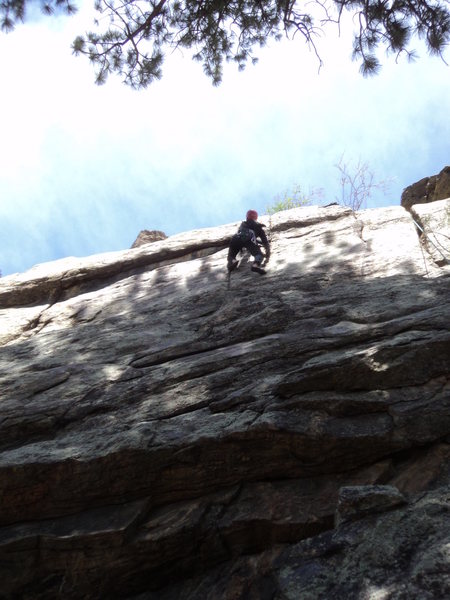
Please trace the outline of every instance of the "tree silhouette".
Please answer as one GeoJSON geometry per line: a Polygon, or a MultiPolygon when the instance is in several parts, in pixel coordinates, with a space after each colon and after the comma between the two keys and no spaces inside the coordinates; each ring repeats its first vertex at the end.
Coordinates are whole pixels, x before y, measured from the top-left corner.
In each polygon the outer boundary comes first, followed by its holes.
{"type": "MultiPolygon", "coordinates": [[[[355,25],[353,36],[353,59],[360,61],[362,74],[367,75],[376,73],[381,66],[375,52],[380,46],[397,55],[405,52],[412,59],[416,54],[409,46],[413,37],[423,38],[430,52],[441,55],[449,39],[450,25],[449,0],[182,0],[96,0],[95,6],[100,15],[96,23],[96,31],[77,37],[73,43],[73,53],[86,55],[95,66],[97,83],[104,83],[110,73],[120,74],[126,83],[134,88],[143,88],[162,75],[162,65],[165,54],[175,48],[191,49],[195,60],[201,61],[205,72],[217,86],[221,81],[224,61],[235,61],[241,70],[249,61],[256,62],[255,48],[264,46],[269,39],[293,38],[300,35],[315,52],[321,65],[318,38],[328,23],[340,24],[344,13],[351,12],[355,25]]],[[[0,14],[2,30],[9,31],[25,16],[26,0],[0,0],[0,14]]],[[[50,14],[56,9],[62,9],[71,14],[75,9],[70,0],[41,0],[43,10],[50,14]]]]}

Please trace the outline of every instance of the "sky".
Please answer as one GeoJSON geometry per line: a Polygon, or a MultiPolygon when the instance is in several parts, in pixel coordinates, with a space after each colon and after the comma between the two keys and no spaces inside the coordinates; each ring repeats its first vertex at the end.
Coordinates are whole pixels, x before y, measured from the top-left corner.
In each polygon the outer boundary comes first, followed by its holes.
{"type": "Polygon", "coordinates": [[[306,195],[321,188],[322,196],[314,202],[324,204],[339,200],[342,190],[336,165],[342,157],[352,173],[359,161],[367,164],[377,180],[389,182],[387,193],[375,190],[367,208],[400,204],[402,190],[419,179],[439,173],[450,161],[450,51],[443,54],[447,64],[438,57],[430,57],[418,41],[420,59],[413,63],[382,55],[383,68],[376,77],[363,78],[356,63],[351,61],[351,39],[348,21],[339,38],[334,27],[318,42],[323,66],[300,38],[276,43],[258,51],[259,63],[240,72],[234,65],[226,65],[223,83],[216,88],[187,53],[176,52],[168,57],[163,68],[163,78],[140,92],[126,87],[118,77],[110,77],[103,87],[94,84],[94,71],[86,58],[73,56],[70,46],[76,36],[92,28],[92,0],[78,0],[79,13],[75,16],[41,17],[37,12],[10,34],[0,33],[0,73],[2,84],[0,99],[0,269],[3,276],[27,270],[33,265],[69,256],[83,256],[129,248],[142,229],[156,229],[170,234],[239,221],[250,207],[262,214],[281,196],[298,184],[306,195]]]}

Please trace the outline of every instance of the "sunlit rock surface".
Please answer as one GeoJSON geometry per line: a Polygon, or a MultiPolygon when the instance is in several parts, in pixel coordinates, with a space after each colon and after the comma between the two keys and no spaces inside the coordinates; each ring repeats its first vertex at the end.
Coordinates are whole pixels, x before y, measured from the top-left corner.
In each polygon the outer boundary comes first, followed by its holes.
{"type": "Polygon", "coordinates": [[[442,598],[450,595],[449,443],[450,439],[450,272],[448,247],[450,199],[404,210],[401,206],[356,212],[339,206],[298,208],[260,219],[267,224],[273,252],[265,277],[251,272],[247,256],[228,281],[226,269],[227,242],[238,224],[188,232],[130,250],[45,264],[0,280],[0,598],[278,599],[353,598],[442,598]],[[342,519],[342,502],[349,490],[364,490],[345,512],[353,517],[342,519]],[[430,240],[441,239],[441,254],[437,254],[430,240]]]}

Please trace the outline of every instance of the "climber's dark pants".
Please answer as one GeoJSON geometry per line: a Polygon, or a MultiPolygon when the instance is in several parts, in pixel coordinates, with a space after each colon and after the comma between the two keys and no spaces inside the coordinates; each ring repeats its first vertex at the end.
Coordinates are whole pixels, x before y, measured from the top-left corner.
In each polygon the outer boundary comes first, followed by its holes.
{"type": "Polygon", "coordinates": [[[240,250],[245,247],[254,257],[256,263],[261,263],[264,257],[261,251],[259,246],[251,241],[244,241],[236,234],[231,240],[229,248],[228,257],[228,263],[235,259],[237,255],[240,250]]]}

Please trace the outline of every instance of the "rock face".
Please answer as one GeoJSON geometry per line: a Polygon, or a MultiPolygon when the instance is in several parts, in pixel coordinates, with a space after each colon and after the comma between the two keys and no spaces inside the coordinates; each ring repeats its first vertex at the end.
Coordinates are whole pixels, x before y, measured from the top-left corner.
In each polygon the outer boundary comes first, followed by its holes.
{"type": "MultiPolygon", "coordinates": [[[[450,266],[430,253],[420,239],[411,215],[401,207],[360,211],[332,206],[299,208],[275,214],[268,223],[273,254],[265,277],[251,272],[246,257],[227,283],[226,265],[227,242],[238,224],[180,234],[132,250],[46,264],[0,281],[0,598],[129,598],[154,600],[243,599],[442,598],[449,596],[450,400],[450,266]]],[[[450,199],[428,205],[420,217],[426,237],[449,236],[450,199]]]]}
{"type": "Polygon", "coordinates": [[[401,204],[405,209],[410,210],[413,205],[432,202],[439,200],[450,198],[450,166],[446,166],[439,174],[429,177],[424,178],[404,189],[401,198],[401,204]]]}
{"type": "Polygon", "coordinates": [[[395,486],[379,485],[368,485],[364,486],[348,486],[340,489],[336,514],[336,525],[341,525],[346,522],[356,520],[367,515],[388,510],[405,502],[405,498],[395,486]]]}

